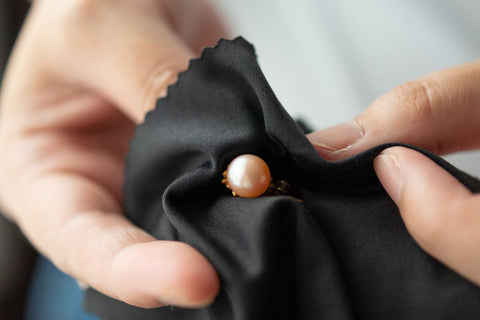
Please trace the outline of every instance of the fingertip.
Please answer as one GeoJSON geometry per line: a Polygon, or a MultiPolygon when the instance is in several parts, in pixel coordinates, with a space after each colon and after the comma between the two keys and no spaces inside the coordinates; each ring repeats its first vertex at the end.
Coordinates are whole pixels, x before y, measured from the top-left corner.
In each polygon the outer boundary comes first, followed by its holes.
{"type": "Polygon", "coordinates": [[[399,203],[404,184],[404,179],[402,170],[402,166],[398,157],[397,153],[403,151],[398,147],[395,147],[386,149],[379,154],[374,160],[373,164],[378,178],[383,186],[394,202],[399,203]]]}
{"type": "Polygon", "coordinates": [[[170,242],[168,251],[171,251],[172,260],[169,269],[169,283],[164,283],[166,289],[161,294],[160,301],[178,306],[195,308],[207,306],[215,300],[220,288],[220,282],[216,271],[211,263],[201,254],[190,245],[180,242],[170,242]]]}
{"type": "Polygon", "coordinates": [[[401,204],[401,202],[420,198],[422,201],[416,201],[417,207],[426,201],[435,199],[445,201],[445,199],[452,199],[453,195],[465,196],[470,192],[454,177],[434,161],[423,154],[407,147],[395,146],[384,150],[374,159],[374,165],[378,178],[397,204],[401,204]],[[441,198],[448,194],[448,198],[441,198]]]}
{"type": "Polygon", "coordinates": [[[450,213],[458,211],[454,208],[470,196],[470,192],[453,176],[426,156],[414,150],[403,147],[393,147],[385,150],[375,159],[374,166],[378,177],[387,192],[397,204],[401,215],[409,231],[421,247],[432,254],[436,254],[439,248],[437,240],[443,236],[455,217],[450,213]]]}
{"type": "Polygon", "coordinates": [[[401,215],[410,234],[420,247],[435,258],[474,282],[480,284],[480,274],[477,269],[480,262],[477,254],[480,241],[478,208],[480,204],[480,196],[474,194],[469,190],[452,175],[426,156],[411,149],[399,147],[384,150],[375,160],[375,168],[380,180],[390,194],[390,184],[395,171],[400,172],[404,183],[400,198],[396,200],[401,215]],[[400,169],[390,168],[397,165],[400,169]]]}
{"type": "Polygon", "coordinates": [[[115,259],[112,265],[112,280],[117,281],[114,294],[121,300],[140,307],[151,308],[166,305],[173,305],[182,307],[193,308],[203,307],[213,302],[220,289],[220,283],[217,273],[209,261],[193,248],[185,243],[169,241],[154,241],[136,244],[122,250],[115,259]]]}

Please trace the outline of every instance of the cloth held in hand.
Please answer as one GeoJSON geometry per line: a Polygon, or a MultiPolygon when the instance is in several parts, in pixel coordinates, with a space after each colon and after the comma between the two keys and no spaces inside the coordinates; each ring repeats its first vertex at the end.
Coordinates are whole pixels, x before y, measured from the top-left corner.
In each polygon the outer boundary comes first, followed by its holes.
{"type": "MultiPolygon", "coordinates": [[[[221,40],[215,48],[205,49],[200,59],[192,61],[188,70],[180,75],[177,83],[169,88],[167,97],[158,100],[156,109],[147,115],[144,123],[138,126],[127,159],[124,199],[126,214],[133,222],[159,239],[183,241],[193,246],[208,258],[218,271],[222,286],[220,294],[211,306],[201,309],[182,309],[169,306],[155,309],[143,309],[131,306],[107,297],[90,288],[86,293],[85,304],[87,310],[107,319],[327,319],[477,319],[480,314],[480,288],[455,273],[421,250],[408,233],[395,205],[383,189],[374,172],[372,164],[374,157],[390,144],[379,146],[351,158],[337,162],[330,162],[320,157],[306,138],[303,131],[281,106],[257,64],[254,48],[241,37],[232,41],[221,40]],[[267,162],[273,178],[290,182],[293,192],[303,203],[284,195],[266,196],[249,199],[236,197],[221,183],[222,174],[232,159],[241,154],[256,154],[267,162]]],[[[437,156],[420,150],[474,192],[480,192],[480,182],[456,169],[437,156]]]]}

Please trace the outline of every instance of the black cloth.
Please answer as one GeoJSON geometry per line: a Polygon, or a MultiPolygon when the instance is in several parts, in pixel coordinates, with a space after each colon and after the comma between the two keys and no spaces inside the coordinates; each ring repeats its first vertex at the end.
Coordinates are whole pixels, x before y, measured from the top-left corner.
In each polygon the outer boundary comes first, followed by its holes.
{"type": "MultiPolygon", "coordinates": [[[[373,158],[388,145],[382,145],[343,161],[329,162],[319,156],[298,126],[281,106],[259,68],[253,47],[241,37],[231,41],[223,40],[214,48],[205,49],[200,59],[192,61],[188,71],[180,75],[178,83],[170,87],[166,98],[158,100],[156,109],[148,114],[144,123],[138,126],[127,160],[125,191],[125,206],[127,217],[159,239],[183,241],[198,249],[212,262],[221,277],[222,289],[214,304],[204,309],[191,310],[169,307],[147,310],[130,306],[106,297],[93,290],[86,292],[86,309],[108,319],[425,319],[477,319],[480,315],[480,288],[450,270],[420,249],[408,233],[396,207],[379,183],[372,166],[373,158]],[[222,173],[233,158],[244,153],[256,154],[267,162],[274,178],[288,180],[293,185],[291,193],[304,200],[303,204],[285,196],[263,196],[251,199],[236,197],[221,183],[222,173]]],[[[480,192],[480,182],[456,169],[435,155],[421,151],[452,174],[472,191],[480,192]]]]}

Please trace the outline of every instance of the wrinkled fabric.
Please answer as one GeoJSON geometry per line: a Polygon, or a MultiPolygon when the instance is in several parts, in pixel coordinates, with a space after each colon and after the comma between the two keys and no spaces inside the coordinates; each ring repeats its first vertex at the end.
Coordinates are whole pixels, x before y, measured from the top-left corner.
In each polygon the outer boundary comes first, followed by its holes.
{"type": "MultiPolygon", "coordinates": [[[[216,47],[204,50],[201,58],[191,62],[188,70],[180,75],[177,83],[169,88],[167,97],[158,100],[156,109],[147,115],[144,123],[138,126],[127,159],[124,199],[126,214],[133,222],[159,239],[182,241],[193,246],[206,256],[216,268],[221,279],[222,289],[215,302],[207,308],[190,310],[171,307],[143,309],[127,305],[89,289],[85,298],[85,309],[107,319],[451,319],[477,319],[480,314],[480,288],[455,273],[421,250],[408,233],[396,207],[377,179],[372,164],[376,155],[391,144],[379,146],[346,160],[330,162],[320,157],[306,138],[302,130],[283,109],[258,66],[253,47],[241,37],[231,41],[221,40],[216,47]],[[244,153],[256,154],[267,162],[274,178],[290,181],[292,187],[291,194],[302,200],[303,204],[287,196],[263,196],[251,199],[236,197],[221,183],[222,173],[233,158],[244,153]]],[[[435,155],[419,150],[448,171],[473,192],[480,192],[480,182],[456,169],[435,155]]]]}

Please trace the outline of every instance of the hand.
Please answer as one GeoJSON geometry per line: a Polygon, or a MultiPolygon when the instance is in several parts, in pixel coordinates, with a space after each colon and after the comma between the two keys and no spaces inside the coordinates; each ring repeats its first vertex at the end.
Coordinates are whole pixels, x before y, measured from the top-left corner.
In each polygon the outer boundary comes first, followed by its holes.
{"type": "MultiPolygon", "coordinates": [[[[412,144],[439,154],[480,148],[480,65],[480,61],[438,72],[398,87],[377,100],[353,121],[313,133],[308,137],[321,155],[332,160],[342,159],[382,143],[393,142],[412,144]]],[[[383,151],[374,161],[375,170],[383,186],[398,206],[403,219],[410,233],[423,249],[470,280],[480,286],[480,195],[474,195],[449,174],[426,157],[417,152],[401,147],[393,147],[383,151]]]]}
{"type": "Polygon", "coordinates": [[[187,68],[188,61],[205,45],[212,45],[222,34],[219,21],[205,1],[153,0],[74,0],[70,1],[38,0],[33,5],[10,60],[0,98],[0,204],[7,217],[17,223],[36,248],[55,263],[60,269],[83,282],[112,297],[140,307],[156,307],[166,303],[190,307],[202,306],[212,302],[219,290],[219,279],[212,265],[192,247],[179,242],[159,241],[130,223],[122,214],[122,184],[125,156],[135,123],[142,120],[147,110],[154,107],[156,98],[166,92],[167,85],[174,81],[178,72],[187,68]]]}

